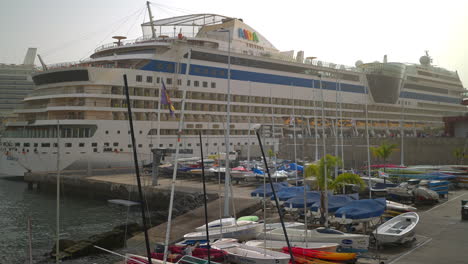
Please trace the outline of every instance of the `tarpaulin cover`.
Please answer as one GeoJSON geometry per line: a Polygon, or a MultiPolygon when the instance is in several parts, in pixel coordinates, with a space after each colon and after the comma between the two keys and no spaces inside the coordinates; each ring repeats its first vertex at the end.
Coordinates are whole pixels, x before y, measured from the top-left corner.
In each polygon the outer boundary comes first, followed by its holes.
{"type": "Polygon", "coordinates": [[[344,216],[349,219],[363,219],[381,216],[384,212],[386,208],[386,198],[379,198],[377,199],[368,199],[351,201],[346,205],[342,207],[335,212],[335,217],[343,217],[344,216]]]}
{"type": "MultiPolygon", "coordinates": [[[[304,193],[304,188],[306,188],[306,192],[307,190],[308,192],[309,188],[307,185],[304,187],[305,186],[301,186],[287,187],[282,189],[278,192],[277,193],[278,200],[283,201],[287,201],[287,200],[304,193]]],[[[272,195],[271,200],[274,200],[274,198],[272,195]]]]}
{"type": "Polygon", "coordinates": [[[320,192],[316,191],[308,191],[310,192],[306,192],[306,198],[304,201],[304,194],[299,194],[293,198],[289,199],[284,203],[284,207],[293,208],[304,208],[304,204],[308,207],[312,206],[314,203],[320,200],[320,192]]]}
{"type": "MultiPolygon", "coordinates": [[[[340,208],[344,206],[350,202],[359,199],[359,194],[357,193],[353,193],[355,194],[339,195],[329,195],[328,198],[328,212],[333,213],[337,211],[340,208]]],[[[319,211],[320,205],[320,200],[319,200],[310,207],[311,212],[312,211],[319,211]]]]}
{"type": "Polygon", "coordinates": [[[261,170],[257,168],[253,168],[252,171],[257,174],[262,175],[266,174],[261,170]]]}
{"type": "MultiPolygon", "coordinates": [[[[273,195],[273,193],[270,185],[269,183],[264,186],[265,185],[261,185],[251,192],[251,196],[256,197],[263,197],[265,193],[266,198],[267,197],[269,197],[273,195]]],[[[289,187],[287,182],[280,182],[278,183],[273,183],[274,187],[277,192],[283,188],[289,187]]]]}

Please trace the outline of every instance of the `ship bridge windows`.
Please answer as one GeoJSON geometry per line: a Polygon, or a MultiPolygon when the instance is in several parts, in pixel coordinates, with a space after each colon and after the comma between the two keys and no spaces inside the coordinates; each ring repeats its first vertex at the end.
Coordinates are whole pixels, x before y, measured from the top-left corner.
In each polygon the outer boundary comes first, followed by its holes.
{"type": "Polygon", "coordinates": [[[62,71],[45,73],[37,75],[32,77],[33,80],[36,85],[50,84],[53,83],[68,82],[85,81],[89,81],[88,71],[86,70],[65,70],[67,71],[62,71]]]}

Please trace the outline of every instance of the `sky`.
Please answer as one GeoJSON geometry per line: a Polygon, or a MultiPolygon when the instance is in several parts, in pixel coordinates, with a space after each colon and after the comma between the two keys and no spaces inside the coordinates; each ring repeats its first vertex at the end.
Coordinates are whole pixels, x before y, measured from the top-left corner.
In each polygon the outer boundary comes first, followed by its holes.
{"type": "MultiPolygon", "coordinates": [[[[389,61],[417,63],[427,49],[433,60],[433,64],[452,70],[456,70],[467,88],[468,77],[468,0],[447,0],[443,1],[397,0],[388,1],[376,0],[326,0],[291,0],[287,1],[241,0],[232,1],[216,0],[152,0],[153,17],[157,19],[192,13],[212,13],[239,18],[259,32],[280,50],[304,50],[306,56],[317,56],[319,60],[352,66],[358,59],[366,62],[381,61],[386,53],[389,61]]],[[[147,1],[137,0],[1,0],[0,5],[0,63],[22,63],[27,47],[36,47],[46,64],[81,60],[87,58],[97,46],[113,42],[112,35],[123,35],[131,39],[141,36],[140,24],[149,19],[145,7],[147,1]]]]}

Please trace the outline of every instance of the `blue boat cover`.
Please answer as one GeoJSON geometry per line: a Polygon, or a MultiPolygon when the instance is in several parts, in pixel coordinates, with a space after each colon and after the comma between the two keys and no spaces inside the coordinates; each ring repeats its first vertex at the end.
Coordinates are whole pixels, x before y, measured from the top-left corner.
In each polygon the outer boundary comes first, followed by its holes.
{"type": "Polygon", "coordinates": [[[386,198],[379,198],[377,199],[368,199],[351,201],[346,205],[342,207],[335,212],[335,217],[343,217],[343,215],[348,219],[364,219],[368,218],[382,216],[386,208],[386,198]]]}
{"type": "MultiPolygon", "coordinates": [[[[270,184],[266,184],[265,187],[265,189],[263,185],[261,185],[251,192],[251,196],[254,197],[263,197],[265,193],[266,198],[267,197],[269,197],[273,195],[273,193],[270,184]]],[[[281,182],[277,183],[273,183],[274,187],[277,192],[283,188],[288,187],[288,183],[286,182],[281,182]]]]}
{"type": "Polygon", "coordinates": [[[299,194],[292,198],[287,200],[284,204],[284,207],[293,208],[304,208],[304,204],[308,207],[312,206],[315,202],[320,201],[320,192],[316,191],[310,191],[306,192],[306,198],[304,201],[304,196],[303,194],[299,194]]]}
{"type": "MultiPolygon", "coordinates": [[[[328,198],[328,212],[333,213],[335,212],[340,208],[344,206],[352,201],[360,199],[359,198],[359,194],[357,193],[353,193],[355,194],[339,195],[329,195],[328,198]]],[[[311,212],[312,211],[316,211],[315,212],[319,211],[320,205],[320,200],[316,202],[310,207],[311,212]]]]}
{"type": "MultiPolygon", "coordinates": [[[[307,184],[304,188],[304,186],[298,186],[282,188],[281,190],[277,192],[277,196],[279,201],[287,201],[287,200],[304,193],[304,189],[305,187],[307,192],[309,190],[309,186],[307,184]]],[[[274,198],[272,195],[271,200],[274,200],[274,198]]]]}
{"type": "Polygon", "coordinates": [[[295,170],[302,172],[304,171],[304,167],[295,163],[288,163],[290,164],[286,164],[281,166],[276,170],[294,171],[295,170]]]}
{"type": "Polygon", "coordinates": [[[252,171],[257,174],[262,175],[266,174],[261,170],[257,168],[253,168],[252,171]]]}

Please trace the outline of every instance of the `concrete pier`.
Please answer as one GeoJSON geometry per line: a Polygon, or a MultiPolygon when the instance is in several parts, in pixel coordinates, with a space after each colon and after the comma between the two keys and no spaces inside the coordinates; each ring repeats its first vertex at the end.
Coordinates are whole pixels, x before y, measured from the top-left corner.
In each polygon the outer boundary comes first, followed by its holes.
{"type": "MultiPolygon", "coordinates": [[[[66,195],[84,195],[98,199],[129,199],[129,197],[137,198],[136,177],[131,173],[124,174],[104,175],[88,177],[84,174],[63,173],[61,179],[66,195]]],[[[197,227],[204,224],[204,210],[202,202],[202,181],[196,177],[176,180],[176,190],[170,242],[175,242],[183,238],[184,234],[191,232],[197,227]]],[[[144,175],[142,179],[142,185],[150,211],[160,211],[167,212],[169,201],[172,178],[159,178],[157,186],[152,186],[152,180],[150,175],[144,175]]],[[[230,203],[232,216],[242,216],[252,214],[261,208],[261,202],[250,197],[250,193],[259,183],[234,185],[232,187],[233,198],[230,203]]],[[[207,182],[206,188],[209,201],[208,206],[208,221],[219,219],[222,212],[224,189],[224,184],[220,185],[214,182],[207,182]]],[[[41,185],[42,191],[55,192],[56,174],[48,174],[27,174],[24,179],[30,185],[41,185]]],[[[160,219],[163,223],[149,229],[151,248],[156,243],[161,243],[165,241],[167,223],[165,219],[160,219]]],[[[127,251],[139,254],[145,253],[144,237],[142,232],[127,240],[127,251]]]]}

